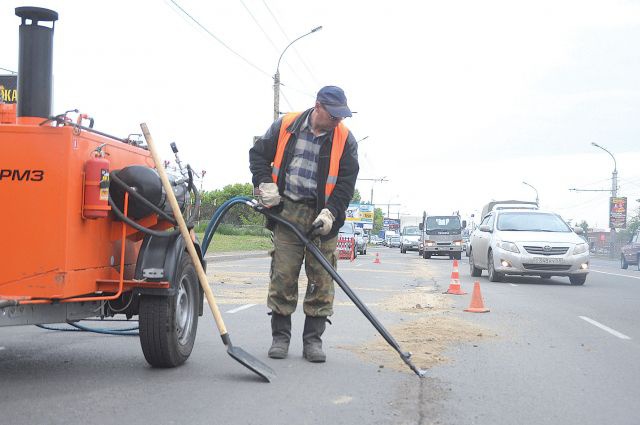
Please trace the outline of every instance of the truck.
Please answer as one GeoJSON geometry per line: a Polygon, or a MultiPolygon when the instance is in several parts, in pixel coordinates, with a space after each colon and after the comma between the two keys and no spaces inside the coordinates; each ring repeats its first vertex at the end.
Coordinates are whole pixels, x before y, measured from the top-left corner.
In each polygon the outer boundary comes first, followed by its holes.
{"type": "MultiPolygon", "coordinates": [[[[75,110],[56,115],[51,113],[53,34],[57,11],[33,7],[17,7],[16,14],[21,20],[19,35],[18,103],[0,119],[0,199],[3,205],[0,218],[6,225],[0,250],[0,327],[64,323],[78,329],[87,330],[77,322],[90,318],[121,317],[124,322],[137,316],[141,348],[147,362],[154,367],[175,367],[185,362],[193,350],[199,317],[203,315],[203,291],[200,286],[194,260],[188,253],[185,240],[176,229],[179,222],[158,174],[159,168],[148,147],[128,138],[124,139],[93,129],[94,119],[75,110]]],[[[198,211],[199,197],[190,170],[183,178],[170,182],[170,188],[187,226],[192,227],[198,211]]],[[[192,231],[198,263],[205,267],[204,254],[192,231]]]]}
{"type": "Polygon", "coordinates": [[[537,209],[539,208],[537,203],[532,201],[508,200],[502,201],[492,201],[488,203],[483,207],[482,212],[480,219],[481,220],[490,212],[497,209],[537,209]]]}
{"type": "Polygon", "coordinates": [[[459,215],[431,215],[423,214],[423,221],[418,225],[421,232],[418,251],[424,259],[428,259],[435,255],[440,255],[449,256],[450,259],[461,259],[461,255],[463,248],[462,232],[466,225],[466,220],[461,221],[459,215]]]}

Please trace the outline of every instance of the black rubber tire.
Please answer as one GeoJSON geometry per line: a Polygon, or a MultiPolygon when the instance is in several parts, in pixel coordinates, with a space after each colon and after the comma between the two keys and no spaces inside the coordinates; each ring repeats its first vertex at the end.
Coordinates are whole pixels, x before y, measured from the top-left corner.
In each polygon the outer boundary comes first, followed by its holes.
{"type": "Polygon", "coordinates": [[[489,281],[494,282],[501,282],[504,276],[504,275],[496,271],[495,270],[493,256],[492,252],[490,251],[488,255],[488,262],[487,260],[488,268],[488,273],[489,281]]]}
{"type": "Polygon", "coordinates": [[[469,257],[469,259],[470,273],[472,277],[480,277],[482,274],[482,269],[478,268],[475,267],[475,264],[473,258],[473,253],[471,250],[469,257]]]}
{"type": "Polygon", "coordinates": [[[159,296],[143,295],[140,300],[139,311],[139,335],[144,357],[151,366],[164,368],[175,367],[185,362],[190,355],[194,345],[197,331],[200,292],[197,273],[189,255],[184,254],[177,266],[173,286],[177,292],[172,296],[159,296]]]}
{"type": "Polygon", "coordinates": [[[423,251],[423,258],[426,259],[430,259],[431,257],[431,253],[426,252],[428,251],[423,251]]]}
{"type": "Polygon", "coordinates": [[[585,283],[587,275],[575,275],[575,276],[571,276],[569,277],[571,285],[582,285],[585,283]]]}
{"type": "Polygon", "coordinates": [[[624,255],[621,254],[621,269],[628,269],[629,264],[628,263],[625,258],[624,255]]]}

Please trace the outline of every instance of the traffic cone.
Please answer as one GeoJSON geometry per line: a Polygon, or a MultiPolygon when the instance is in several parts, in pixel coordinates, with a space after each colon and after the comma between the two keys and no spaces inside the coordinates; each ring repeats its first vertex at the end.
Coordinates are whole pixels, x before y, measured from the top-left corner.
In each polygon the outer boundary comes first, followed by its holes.
{"type": "Polygon", "coordinates": [[[445,294],[462,295],[466,294],[466,292],[462,291],[460,286],[459,279],[458,263],[457,259],[454,259],[453,264],[453,269],[451,275],[451,282],[449,287],[445,294]]]}
{"type": "Polygon", "coordinates": [[[379,264],[381,263],[379,259],[379,253],[376,253],[376,256],[373,262],[375,264],[379,264]]]}
{"type": "Polygon", "coordinates": [[[482,313],[489,312],[490,310],[485,308],[481,294],[479,281],[475,281],[472,296],[471,302],[468,308],[463,310],[467,312],[482,313]]]}

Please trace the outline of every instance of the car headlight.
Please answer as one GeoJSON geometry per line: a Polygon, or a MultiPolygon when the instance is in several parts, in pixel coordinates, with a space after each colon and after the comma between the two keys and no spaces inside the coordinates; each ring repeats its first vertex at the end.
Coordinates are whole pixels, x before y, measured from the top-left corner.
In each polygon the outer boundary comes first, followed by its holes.
{"type": "Polygon", "coordinates": [[[516,253],[520,252],[516,245],[514,243],[510,242],[502,241],[498,241],[497,244],[498,247],[504,250],[516,253]]]}
{"type": "Polygon", "coordinates": [[[573,251],[574,255],[581,254],[588,251],[588,244],[584,243],[580,243],[575,246],[573,251]]]}
{"type": "Polygon", "coordinates": [[[460,246],[462,245],[462,241],[461,240],[457,240],[452,243],[456,246],[460,246]]]}

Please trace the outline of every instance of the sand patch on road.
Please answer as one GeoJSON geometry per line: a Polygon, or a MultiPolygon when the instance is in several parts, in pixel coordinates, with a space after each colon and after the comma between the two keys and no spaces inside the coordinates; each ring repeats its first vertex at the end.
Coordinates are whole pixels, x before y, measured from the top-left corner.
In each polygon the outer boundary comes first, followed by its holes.
{"type": "MultiPolygon", "coordinates": [[[[427,369],[437,364],[452,361],[442,354],[456,344],[477,342],[483,339],[495,337],[495,332],[469,322],[463,319],[462,312],[454,310],[452,296],[443,294],[449,281],[447,277],[438,275],[437,269],[429,266],[428,262],[412,262],[408,268],[415,279],[407,285],[413,286],[394,293],[380,302],[380,307],[387,311],[401,314],[400,323],[385,327],[399,344],[402,350],[412,352],[411,360],[419,369],[427,369]]],[[[406,371],[407,367],[398,354],[380,335],[379,336],[361,345],[340,347],[353,352],[363,360],[399,371],[406,371]]]]}
{"type": "MultiPolygon", "coordinates": [[[[450,361],[443,354],[450,346],[460,343],[472,343],[488,337],[486,330],[445,312],[437,314],[426,315],[415,320],[387,327],[388,330],[404,351],[412,352],[411,360],[419,369],[427,369],[437,364],[450,361]]],[[[349,346],[341,347],[353,352],[363,360],[399,371],[406,371],[407,367],[398,354],[381,336],[360,346],[349,346]]]]}

